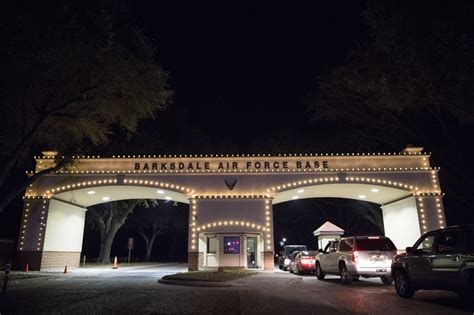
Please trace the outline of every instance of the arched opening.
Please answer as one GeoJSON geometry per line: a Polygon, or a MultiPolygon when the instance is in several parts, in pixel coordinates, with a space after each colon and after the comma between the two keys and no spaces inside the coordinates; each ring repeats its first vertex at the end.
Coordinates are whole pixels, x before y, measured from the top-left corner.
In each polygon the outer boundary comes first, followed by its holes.
{"type": "MultiPolygon", "coordinates": [[[[311,200],[317,208],[326,210],[327,218],[332,218],[347,232],[361,234],[372,234],[377,233],[377,225],[380,229],[380,232],[392,239],[398,249],[402,249],[412,244],[420,235],[420,220],[415,197],[410,190],[385,186],[375,183],[325,183],[301,186],[276,192],[273,202],[274,208],[275,242],[277,250],[280,240],[283,236],[281,231],[284,224],[279,218],[278,211],[282,209],[298,210],[307,212],[311,210],[306,208],[312,205],[307,202],[300,202],[298,206],[292,205],[283,206],[285,202],[311,200]],[[341,208],[345,208],[345,215],[351,214],[349,210],[360,211],[365,210],[374,217],[374,222],[367,222],[357,229],[352,228],[351,224],[357,224],[356,218],[360,220],[360,216],[353,216],[353,222],[350,222],[350,218],[346,217],[346,223],[336,219],[334,215],[337,211],[341,215],[341,208]],[[382,218],[376,218],[379,213],[382,218]],[[340,209],[332,209],[338,207],[340,209]]],[[[304,233],[308,235],[304,240],[308,240],[314,230],[323,223],[321,217],[313,216],[314,225],[308,227],[310,218],[305,219],[305,230],[293,235],[304,233]]],[[[313,236],[313,243],[306,245],[316,248],[316,241],[313,236]]],[[[301,236],[293,241],[298,242],[301,236]]]]}
{"type": "MultiPolygon", "coordinates": [[[[84,250],[83,242],[87,209],[100,204],[125,200],[148,199],[158,200],[158,207],[149,211],[160,211],[159,206],[160,201],[164,204],[168,203],[180,205],[181,211],[186,211],[185,215],[180,217],[185,218],[184,226],[188,225],[188,206],[189,202],[185,194],[180,191],[172,190],[167,187],[155,187],[124,185],[103,185],[77,189],[73,189],[58,193],[50,198],[47,216],[44,225],[44,239],[41,265],[42,269],[64,265],[78,266],[84,250]]],[[[125,242],[122,247],[127,250],[127,233],[118,233],[119,241],[125,242]]],[[[183,242],[187,242],[187,229],[183,228],[183,242]]],[[[123,249],[115,250],[117,256],[123,254],[123,249]]],[[[138,234],[134,232],[135,239],[141,244],[138,234]]],[[[93,246],[85,246],[94,252],[93,246]]],[[[168,236],[169,241],[173,238],[168,236]]],[[[186,249],[186,244],[182,248],[186,249]]],[[[95,238],[90,237],[86,240],[95,238]]]]}

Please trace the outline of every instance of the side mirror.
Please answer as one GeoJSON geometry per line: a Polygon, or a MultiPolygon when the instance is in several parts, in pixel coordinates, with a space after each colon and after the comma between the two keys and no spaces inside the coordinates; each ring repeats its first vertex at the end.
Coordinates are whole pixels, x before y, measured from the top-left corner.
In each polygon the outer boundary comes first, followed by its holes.
{"type": "Polygon", "coordinates": [[[406,253],[412,253],[413,251],[413,247],[406,247],[406,253]]]}

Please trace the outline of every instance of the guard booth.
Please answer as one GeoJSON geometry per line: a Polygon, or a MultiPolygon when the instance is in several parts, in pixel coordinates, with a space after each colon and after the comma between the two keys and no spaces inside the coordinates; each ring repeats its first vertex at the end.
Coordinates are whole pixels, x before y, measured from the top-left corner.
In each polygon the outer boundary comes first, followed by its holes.
{"type": "Polygon", "coordinates": [[[344,230],[332,223],[328,221],[326,221],[326,222],[314,231],[313,230],[313,234],[317,239],[318,249],[324,249],[328,243],[328,242],[339,239],[344,234],[344,230]]]}

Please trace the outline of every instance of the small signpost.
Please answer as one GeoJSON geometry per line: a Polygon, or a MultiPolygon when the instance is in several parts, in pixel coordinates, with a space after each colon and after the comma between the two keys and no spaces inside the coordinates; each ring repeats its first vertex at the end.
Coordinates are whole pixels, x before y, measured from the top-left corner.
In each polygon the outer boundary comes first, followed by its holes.
{"type": "Polygon", "coordinates": [[[5,294],[7,292],[7,288],[9,283],[9,276],[11,267],[11,263],[8,263],[5,268],[4,281],[3,280],[2,294],[5,294]]]}
{"type": "Polygon", "coordinates": [[[129,238],[128,241],[128,246],[127,244],[128,252],[128,264],[130,264],[131,251],[133,250],[134,239],[133,238],[129,238]]]}

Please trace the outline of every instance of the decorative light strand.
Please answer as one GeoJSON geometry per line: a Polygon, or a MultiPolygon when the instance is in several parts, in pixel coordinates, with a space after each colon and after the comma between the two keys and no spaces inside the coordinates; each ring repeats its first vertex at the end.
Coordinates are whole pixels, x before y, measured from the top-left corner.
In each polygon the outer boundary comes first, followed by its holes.
{"type": "MultiPolygon", "coordinates": [[[[25,198],[49,198],[53,195],[60,192],[64,192],[81,188],[88,187],[92,187],[118,183],[117,179],[103,179],[99,180],[93,180],[78,182],[71,184],[64,185],[56,187],[50,190],[47,190],[43,196],[25,196],[25,198]]],[[[179,192],[193,193],[195,190],[182,186],[163,182],[147,180],[139,179],[124,179],[123,184],[126,185],[135,185],[135,184],[143,186],[167,188],[167,189],[179,192]]]]}
{"type": "Polygon", "coordinates": [[[46,219],[46,203],[49,201],[44,200],[43,203],[41,210],[41,216],[39,221],[40,227],[40,229],[38,233],[37,242],[37,249],[38,251],[41,250],[41,244],[42,244],[44,239],[43,236],[43,227],[47,226],[46,225],[45,223],[46,219]]]}
{"type": "Polygon", "coordinates": [[[443,209],[442,208],[441,199],[442,198],[438,197],[436,198],[435,199],[437,212],[436,214],[438,218],[438,222],[440,226],[440,228],[444,228],[446,223],[445,221],[443,209]]]}
{"type": "Polygon", "coordinates": [[[316,184],[334,182],[338,182],[340,178],[336,177],[320,177],[322,178],[317,178],[290,182],[272,187],[266,190],[269,192],[277,192],[283,190],[289,189],[290,188],[302,186],[310,184],[316,184]]]}
{"type": "Polygon", "coordinates": [[[271,211],[271,201],[272,200],[269,199],[265,200],[265,214],[267,230],[266,233],[267,233],[266,236],[267,250],[271,250],[272,249],[271,244],[272,235],[271,230],[271,220],[272,216],[271,211]]]}
{"type": "Polygon", "coordinates": [[[22,251],[23,249],[24,244],[26,235],[28,221],[30,213],[31,207],[30,209],[30,204],[28,201],[25,206],[24,217],[23,215],[21,226],[20,233],[19,250],[22,251]]]}
{"type": "Polygon", "coordinates": [[[357,177],[349,176],[351,177],[346,177],[346,181],[351,182],[364,182],[376,184],[384,186],[390,186],[399,188],[412,191],[413,189],[418,192],[419,188],[416,186],[410,185],[405,183],[389,180],[377,178],[363,177],[357,177]]]}
{"type": "Polygon", "coordinates": [[[196,232],[197,218],[197,206],[196,201],[195,199],[191,199],[191,218],[190,227],[191,225],[191,249],[194,250],[196,249],[197,236],[196,232]]]}
{"type": "Polygon", "coordinates": [[[193,198],[200,199],[267,199],[272,197],[269,195],[262,195],[254,194],[256,195],[251,194],[247,195],[245,194],[241,194],[237,195],[231,194],[233,195],[193,195],[193,198]]]}
{"type": "MultiPolygon", "coordinates": [[[[368,156],[372,157],[385,156],[397,156],[401,157],[410,156],[430,156],[432,152],[383,152],[355,153],[293,153],[273,155],[271,154],[206,154],[179,154],[157,155],[112,155],[112,159],[158,158],[169,158],[186,157],[193,158],[212,157],[216,158],[233,157],[278,157],[285,156],[291,157],[314,156],[334,156],[338,157],[351,156],[368,156]]],[[[92,155],[78,155],[76,156],[72,156],[73,159],[106,159],[111,157],[104,157],[92,155]]],[[[41,156],[34,156],[35,159],[55,159],[56,155],[43,155],[41,156]]]]}
{"type": "MultiPolygon", "coordinates": [[[[252,173],[281,172],[285,173],[292,172],[322,172],[326,173],[337,172],[356,172],[367,171],[390,172],[395,172],[402,171],[406,172],[411,171],[424,171],[439,170],[439,167],[396,167],[372,168],[368,167],[366,168],[272,168],[250,169],[210,169],[172,170],[107,170],[63,170],[53,172],[56,174],[129,174],[152,174],[167,173],[171,174],[188,173],[252,173]]],[[[31,175],[41,172],[39,171],[27,171],[26,173],[31,175]]]]}
{"type": "Polygon", "coordinates": [[[422,234],[426,233],[427,232],[427,228],[425,214],[424,206],[423,202],[423,198],[419,197],[415,200],[417,200],[418,208],[419,219],[421,223],[422,230],[422,234]]]}
{"type": "Polygon", "coordinates": [[[269,228],[265,227],[265,224],[259,224],[252,222],[237,220],[219,220],[221,221],[217,221],[199,225],[196,229],[198,231],[196,232],[205,231],[211,229],[214,227],[229,226],[235,226],[248,227],[253,229],[260,230],[265,232],[270,230],[269,228]]]}

